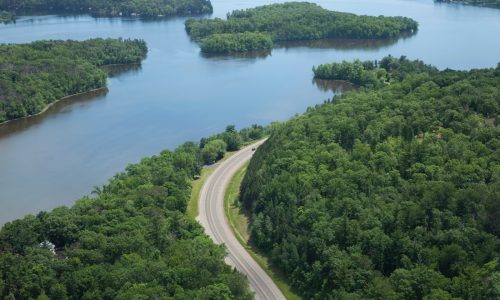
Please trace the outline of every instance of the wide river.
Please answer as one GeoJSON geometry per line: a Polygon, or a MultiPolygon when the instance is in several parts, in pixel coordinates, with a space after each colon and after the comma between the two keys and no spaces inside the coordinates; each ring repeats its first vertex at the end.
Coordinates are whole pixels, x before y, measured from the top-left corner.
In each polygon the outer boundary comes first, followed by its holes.
{"type": "MultiPolygon", "coordinates": [[[[185,141],[194,140],[223,130],[227,124],[234,124],[239,128],[255,123],[267,124],[273,121],[282,121],[332,96],[333,92],[313,84],[311,67],[321,63],[355,59],[378,59],[388,54],[418,58],[442,68],[469,69],[495,66],[500,60],[500,10],[447,4],[437,4],[430,0],[322,0],[316,2],[327,9],[373,15],[401,15],[414,18],[421,24],[417,35],[397,41],[356,43],[350,41],[291,46],[274,49],[269,57],[205,57],[200,54],[198,46],[189,39],[184,30],[184,18],[150,21],[131,19],[93,18],[89,16],[50,16],[20,17],[16,24],[0,25],[0,43],[22,43],[42,39],[84,39],[96,37],[140,38],[146,40],[150,50],[147,58],[140,67],[115,71],[109,82],[109,90],[60,102],[43,115],[6,124],[0,127],[0,224],[42,210],[48,210],[61,205],[71,205],[76,199],[89,194],[94,186],[103,184],[114,174],[124,169],[126,165],[167,148],[172,149],[185,141]]],[[[270,3],[274,1],[251,0],[213,0],[214,16],[223,17],[230,11],[270,3]]]]}

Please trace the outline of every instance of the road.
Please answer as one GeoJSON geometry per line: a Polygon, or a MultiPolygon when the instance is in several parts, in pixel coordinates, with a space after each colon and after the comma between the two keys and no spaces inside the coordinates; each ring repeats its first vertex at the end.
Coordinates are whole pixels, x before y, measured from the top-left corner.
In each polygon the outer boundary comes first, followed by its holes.
{"type": "Polygon", "coordinates": [[[225,216],[224,207],[224,196],[229,183],[234,175],[252,156],[254,152],[251,148],[256,148],[261,145],[264,141],[259,142],[244,148],[219,165],[207,179],[203,187],[200,195],[199,204],[200,213],[197,219],[201,225],[205,228],[205,232],[218,244],[224,244],[229,252],[225,262],[235,267],[239,271],[247,276],[250,286],[255,293],[255,299],[275,300],[286,299],[272,280],[244,248],[235,237],[225,216]]]}

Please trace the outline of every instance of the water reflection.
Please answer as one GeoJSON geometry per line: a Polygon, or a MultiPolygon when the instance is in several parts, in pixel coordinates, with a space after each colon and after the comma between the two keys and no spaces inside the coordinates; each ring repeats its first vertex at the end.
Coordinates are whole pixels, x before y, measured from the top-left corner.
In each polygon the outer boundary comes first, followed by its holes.
{"type": "MultiPolygon", "coordinates": [[[[283,49],[302,48],[324,49],[347,50],[362,50],[367,51],[372,50],[376,50],[394,45],[400,40],[404,40],[410,38],[417,33],[409,33],[399,38],[383,39],[330,39],[310,40],[286,41],[276,42],[274,46],[275,49],[283,49]]],[[[260,51],[255,51],[235,53],[226,54],[216,53],[206,53],[200,52],[200,54],[203,58],[220,60],[237,59],[262,59],[271,55],[272,50],[264,50],[260,51]]]]}
{"type": "Polygon", "coordinates": [[[286,49],[302,47],[321,49],[351,50],[374,50],[390,46],[396,44],[399,40],[403,40],[412,36],[404,36],[406,37],[387,39],[329,39],[313,40],[291,41],[285,41],[274,44],[276,48],[282,48],[286,49]]]}
{"type": "Polygon", "coordinates": [[[0,124],[0,139],[23,131],[33,126],[40,124],[46,119],[58,114],[63,114],[72,111],[71,106],[76,106],[80,107],[90,105],[91,102],[104,99],[108,92],[108,88],[104,88],[96,90],[84,94],[72,96],[61,100],[55,103],[47,109],[44,113],[37,115],[8,122],[4,124],[0,124]]]}
{"type": "Polygon", "coordinates": [[[203,58],[217,60],[221,60],[244,59],[264,59],[267,57],[271,55],[271,50],[264,50],[260,51],[239,52],[231,53],[208,53],[200,52],[200,54],[203,58]]]}
{"type": "MultiPolygon", "coordinates": [[[[51,105],[44,113],[37,115],[12,121],[0,125],[0,139],[16,133],[21,132],[33,126],[35,126],[41,123],[48,118],[52,117],[59,114],[66,114],[70,112],[75,108],[80,109],[83,107],[87,106],[96,101],[103,100],[108,93],[107,87],[82,94],[65,98],[51,105]]],[[[129,74],[139,73],[142,67],[140,64],[131,64],[129,65],[114,65],[102,67],[106,72],[110,78],[114,78],[126,73],[129,74]]]]}
{"type": "Polygon", "coordinates": [[[345,81],[337,80],[329,80],[317,79],[313,79],[313,84],[320,90],[324,92],[332,91],[335,94],[342,94],[343,92],[347,92],[355,89],[355,86],[349,82],[345,81]]]}

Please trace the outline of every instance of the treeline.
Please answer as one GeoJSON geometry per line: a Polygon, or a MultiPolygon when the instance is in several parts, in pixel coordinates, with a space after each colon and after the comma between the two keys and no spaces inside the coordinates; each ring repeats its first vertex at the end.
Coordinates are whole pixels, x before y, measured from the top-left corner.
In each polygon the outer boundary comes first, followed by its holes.
{"type": "Polygon", "coordinates": [[[484,6],[489,7],[500,8],[500,0],[435,0],[436,2],[455,3],[463,4],[467,5],[484,6]]]}
{"type": "Polygon", "coordinates": [[[98,67],[106,65],[139,63],[146,57],[147,49],[145,42],[141,40],[104,39],[93,39],[85,41],[39,41],[28,44],[6,45],[0,45],[0,123],[5,121],[36,114],[42,111],[51,103],[57,100],[70,95],[85,92],[106,86],[106,73],[98,67]]]}
{"type": "Polygon", "coordinates": [[[203,140],[206,144],[185,143],[174,151],[163,151],[159,155],[143,159],[140,163],[128,166],[125,172],[115,175],[106,186],[94,188],[95,197],[79,199],[71,208],[62,207],[8,223],[0,230],[0,298],[5,299],[241,299],[253,299],[246,278],[224,263],[225,249],[214,244],[195,220],[187,216],[186,209],[190,195],[192,179],[198,175],[204,163],[202,153],[211,143],[222,140],[235,147],[231,142],[234,135],[238,141],[260,138],[264,131],[263,127],[255,125],[236,134],[235,126],[229,126],[225,132],[203,140]]]}
{"type": "Polygon", "coordinates": [[[220,53],[243,52],[259,50],[269,50],[273,47],[273,42],[270,36],[264,33],[252,32],[243,32],[245,33],[225,34],[213,34],[202,40],[200,44],[201,51],[205,53],[220,53]]]}
{"type": "Polygon", "coordinates": [[[0,10],[0,23],[8,23],[12,22],[16,20],[16,15],[12,13],[5,11],[0,10]]]}
{"type": "Polygon", "coordinates": [[[418,73],[436,73],[438,70],[434,67],[426,64],[418,60],[412,61],[403,56],[399,59],[391,56],[387,56],[380,61],[365,61],[355,60],[352,62],[343,61],[339,63],[323,64],[313,68],[314,79],[337,80],[347,81],[353,84],[370,88],[379,88],[394,81],[401,81],[408,75],[414,75],[418,73]]]}
{"type": "Polygon", "coordinates": [[[272,132],[277,125],[274,123],[265,127],[255,124],[250,127],[237,131],[234,125],[228,125],[223,133],[216,134],[207,138],[202,138],[200,142],[200,158],[203,163],[207,165],[212,164],[221,159],[227,151],[235,151],[239,150],[241,146],[260,139],[272,132]]]}
{"type": "Polygon", "coordinates": [[[158,17],[178,15],[194,15],[212,13],[213,9],[210,0],[115,0],[111,1],[107,0],[81,0],[77,1],[71,0],[0,0],[0,9],[20,13],[30,13],[34,12],[49,13],[89,13],[96,16],[131,16],[158,17]]]}
{"type": "Polygon", "coordinates": [[[422,71],[421,65],[401,59],[406,66],[417,65],[402,78],[380,88],[360,90],[343,94],[324,104],[310,109],[303,115],[292,119],[273,132],[268,141],[258,149],[249,166],[241,188],[241,202],[251,213],[251,242],[269,255],[272,263],[286,274],[294,288],[306,299],[500,299],[500,126],[500,63],[496,68],[465,71],[422,71]]]}
{"type": "MultiPolygon", "coordinates": [[[[401,17],[385,17],[359,16],[354,14],[331,11],[324,9],[316,4],[304,2],[288,2],[290,3],[266,5],[250,9],[234,11],[227,16],[227,20],[217,19],[191,19],[186,21],[186,30],[193,39],[200,42],[204,39],[216,34],[225,34],[224,38],[234,40],[234,34],[249,32],[257,32],[268,35],[274,41],[313,40],[333,38],[377,39],[396,38],[406,34],[410,34],[416,31],[419,23],[409,18],[401,17]]],[[[246,47],[234,42],[232,52],[246,47]]],[[[267,47],[267,43],[262,43],[263,47],[267,47]]]]}

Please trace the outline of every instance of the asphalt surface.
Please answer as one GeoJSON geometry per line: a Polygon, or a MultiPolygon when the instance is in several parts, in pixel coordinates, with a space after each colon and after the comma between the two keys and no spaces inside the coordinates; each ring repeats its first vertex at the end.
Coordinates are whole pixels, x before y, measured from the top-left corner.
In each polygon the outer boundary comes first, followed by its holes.
{"type": "Polygon", "coordinates": [[[286,299],[272,280],[244,248],[235,237],[225,216],[224,207],[224,196],[228,186],[232,178],[239,169],[251,158],[254,153],[253,149],[261,145],[264,141],[259,142],[244,148],[219,165],[215,171],[208,177],[202,189],[199,201],[199,205],[200,213],[198,217],[198,221],[204,228],[206,233],[218,244],[223,244],[227,247],[228,254],[226,258],[226,262],[234,267],[239,271],[247,276],[251,288],[255,293],[255,299],[267,299],[271,300],[286,299]]]}

